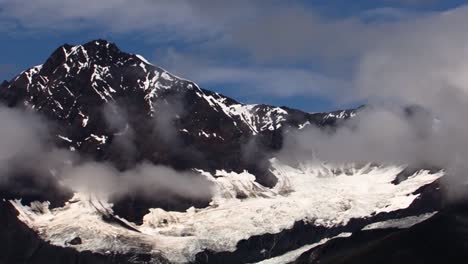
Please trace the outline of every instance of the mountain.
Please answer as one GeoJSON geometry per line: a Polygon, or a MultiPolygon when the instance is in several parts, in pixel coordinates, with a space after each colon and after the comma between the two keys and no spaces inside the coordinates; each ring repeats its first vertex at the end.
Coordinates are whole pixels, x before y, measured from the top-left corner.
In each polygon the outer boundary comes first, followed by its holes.
{"type": "MultiPolygon", "coordinates": [[[[276,107],[265,105],[245,105],[216,93],[199,88],[195,83],[176,77],[163,69],[152,65],[140,56],[122,52],[113,44],[103,40],[98,40],[77,46],[64,45],[56,50],[45,63],[26,70],[0,89],[0,99],[10,106],[29,106],[59,124],[56,132],[58,145],[90,156],[95,160],[112,162],[122,170],[129,168],[144,160],[182,170],[196,168],[214,172],[222,169],[241,172],[245,169],[255,174],[259,183],[271,187],[276,184],[276,179],[268,170],[268,163],[263,151],[243,160],[243,147],[249,142],[261,142],[259,147],[274,151],[282,147],[282,129],[290,127],[303,127],[309,124],[330,124],[351,115],[353,111],[325,114],[310,114],[284,107],[276,107]],[[127,116],[129,120],[122,120],[117,124],[108,125],[103,108],[110,102],[117,106],[118,114],[127,116]],[[131,150],[119,142],[127,140],[126,126],[131,127],[131,150]]],[[[165,205],[164,209],[187,209],[191,202],[183,201],[143,201],[137,197],[122,202],[125,206],[116,205],[120,213],[136,222],[145,212],[123,212],[129,203],[147,203],[153,207],[165,205]]],[[[201,206],[207,201],[200,201],[201,206]]]]}
{"type": "MultiPolygon", "coordinates": [[[[103,40],[97,40],[78,46],[65,45],[57,49],[43,65],[36,66],[20,74],[12,81],[3,83],[0,97],[8,106],[21,105],[29,106],[53,120],[57,120],[62,126],[59,132],[65,146],[93,155],[95,159],[116,161],[124,168],[130,166],[136,161],[146,158],[155,163],[160,163],[183,169],[201,165],[203,170],[227,169],[239,172],[246,168],[257,169],[246,161],[239,159],[241,144],[255,136],[260,138],[268,149],[275,150],[281,148],[281,136],[278,130],[290,127],[303,127],[309,124],[331,124],[339,119],[346,118],[353,114],[352,110],[333,113],[310,114],[284,107],[275,107],[267,105],[245,105],[223,95],[199,88],[195,83],[185,80],[149,63],[140,56],[122,52],[113,44],[103,40]],[[174,132],[181,139],[177,142],[181,147],[190,146],[193,152],[202,152],[204,157],[199,157],[193,153],[172,151],[166,148],[167,138],[153,138],[157,143],[157,147],[148,140],[134,142],[139,150],[129,161],[119,155],[111,146],[117,134],[124,127],[109,128],[104,120],[102,106],[110,102],[116,103],[130,118],[128,121],[136,134],[145,136],[153,135],[156,129],[145,126],[154,115],[160,115],[165,103],[182,105],[181,109],[174,108],[168,119],[175,118],[174,132]],[[158,154],[149,158],[148,152],[158,154]]],[[[263,172],[257,175],[264,185],[272,185],[276,183],[263,172]]]]}
{"type": "Polygon", "coordinates": [[[98,163],[112,164],[119,172],[131,171],[141,164],[151,164],[171,168],[177,172],[191,172],[205,177],[214,187],[213,197],[188,198],[183,195],[150,195],[132,192],[105,200],[91,193],[81,193],[64,186],[49,167],[42,171],[29,169],[36,160],[23,160],[7,173],[14,175],[0,185],[2,224],[0,228],[1,246],[0,263],[248,263],[265,260],[269,263],[284,263],[311,249],[312,245],[357,232],[373,224],[400,221],[399,228],[412,227],[404,224],[409,218],[414,225],[431,218],[441,209],[439,179],[445,175],[443,171],[407,168],[395,165],[315,164],[288,165],[277,157],[289,132],[312,126],[332,128],[359,114],[359,109],[342,110],[329,113],[308,113],[298,110],[261,104],[248,105],[200,87],[194,82],[180,78],[134,54],[123,53],[115,44],[102,40],[95,40],[82,45],[64,45],[55,50],[45,63],[26,70],[10,81],[3,82],[0,87],[0,102],[8,107],[32,109],[49,122],[54,146],[98,163]]]}

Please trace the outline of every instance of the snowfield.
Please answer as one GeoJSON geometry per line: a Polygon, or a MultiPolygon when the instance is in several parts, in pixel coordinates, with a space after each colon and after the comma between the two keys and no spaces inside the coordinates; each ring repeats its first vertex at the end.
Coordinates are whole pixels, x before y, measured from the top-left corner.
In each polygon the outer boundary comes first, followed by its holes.
{"type": "MultiPolygon", "coordinates": [[[[273,188],[267,188],[255,182],[255,177],[247,172],[241,173],[218,171],[215,177],[206,172],[198,171],[215,183],[215,194],[209,207],[201,209],[190,208],[185,212],[167,212],[161,209],[153,209],[145,216],[141,227],[125,221],[130,228],[102,221],[102,215],[112,215],[111,205],[104,199],[91,194],[77,193],[64,207],[49,210],[47,203],[34,203],[30,206],[23,206],[20,201],[10,201],[20,213],[19,218],[25,223],[39,233],[41,237],[55,245],[71,246],[67,243],[77,236],[81,238],[82,244],[72,246],[77,250],[89,250],[101,253],[139,251],[161,253],[174,263],[183,263],[193,260],[195,254],[206,249],[217,251],[235,251],[238,242],[251,236],[278,232],[292,227],[295,222],[302,220],[311,224],[328,227],[344,225],[352,218],[360,218],[381,212],[389,212],[406,208],[418,197],[412,193],[422,186],[429,184],[443,176],[443,171],[432,174],[428,171],[419,171],[398,185],[391,183],[405,167],[401,166],[375,166],[367,165],[360,167],[349,165],[339,167],[321,163],[304,164],[297,168],[286,165],[275,159],[271,159],[272,171],[278,179],[278,184],[273,188]],[[248,198],[238,200],[239,194],[248,198]]],[[[381,228],[389,224],[382,223],[368,228],[381,228]]],[[[426,215],[423,221],[432,215],[426,215]]],[[[309,245],[304,251],[314,246],[309,245]]],[[[413,223],[416,219],[408,219],[413,223]]]]}

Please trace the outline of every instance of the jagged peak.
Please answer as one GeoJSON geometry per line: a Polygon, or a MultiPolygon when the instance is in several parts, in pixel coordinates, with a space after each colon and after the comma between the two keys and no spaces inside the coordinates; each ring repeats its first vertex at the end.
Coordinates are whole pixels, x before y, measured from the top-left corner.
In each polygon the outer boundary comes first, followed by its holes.
{"type": "Polygon", "coordinates": [[[75,45],[71,45],[67,43],[58,48],[58,49],[67,50],[65,51],[79,50],[79,49],[90,52],[94,51],[103,50],[108,50],[114,52],[122,52],[115,43],[108,41],[104,39],[96,39],[87,42],[83,44],[75,45]]]}
{"type": "Polygon", "coordinates": [[[46,75],[53,73],[57,68],[66,63],[74,63],[79,62],[81,66],[85,65],[88,66],[92,63],[106,64],[114,62],[114,63],[123,57],[130,56],[132,55],[122,52],[114,43],[101,39],[96,39],[81,45],[71,45],[67,43],[59,47],[52,53],[44,64],[43,73],[46,75]]]}
{"type": "Polygon", "coordinates": [[[92,40],[82,45],[85,47],[95,46],[109,48],[116,49],[114,48],[119,49],[115,43],[104,39],[94,39],[96,40],[92,40]]]}
{"type": "Polygon", "coordinates": [[[75,45],[65,44],[57,48],[49,57],[43,65],[40,74],[45,76],[49,76],[64,68],[67,74],[71,72],[79,72],[83,69],[87,68],[93,70],[97,68],[118,67],[131,67],[136,66],[142,68],[142,75],[153,75],[150,77],[154,79],[154,75],[162,77],[170,81],[178,81],[176,80],[188,81],[198,88],[196,84],[188,80],[181,78],[158,66],[151,63],[141,55],[127,53],[119,49],[116,44],[103,39],[96,39],[83,44],[75,45]]]}
{"type": "Polygon", "coordinates": [[[21,73],[14,81],[19,80],[16,87],[24,87],[29,94],[31,87],[35,92],[36,97],[41,94],[47,97],[54,96],[52,107],[55,113],[61,113],[67,116],[70,111],[69,107],[75,107],[70,102],[75,100],[76,96],[84,93],[97,95],[104,102],[111,101],[124,95],[129,96],[131,91],[143,90],[144,98],[149,105],[152,113],[154,101],[172,88],[176,90],[193,89],[197,91],[197,95],[205,97],[205,92],[194,83],[174,75],[159,67],[150,63],[141,55],[127,53],[120,50],[115,44],[102,39],[98,39],[79,45],[64,44],[55,50],[43,65],[39,67],[33,67],[21,73]]]}

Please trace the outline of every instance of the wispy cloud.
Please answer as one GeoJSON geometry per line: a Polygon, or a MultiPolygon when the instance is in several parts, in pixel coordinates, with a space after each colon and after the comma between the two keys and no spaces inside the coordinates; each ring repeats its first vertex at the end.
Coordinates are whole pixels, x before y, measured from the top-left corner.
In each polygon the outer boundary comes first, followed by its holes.
{"type": "Polygon", "coordinates": [[[22,27],[23,30],[61,30],[96,29],[111,32],[133,32],[138,31],[160,35],[169,40],[168,38],[181,39],[196,39],[213,35],[222,30],[227,23],[238,18],[239,12],[245,16],[252,10],[254,5],[244,0],[238,1],[234,4],[210,0],[204,0],[195,2],[186,0],[177,1],[163,0],[154,1],[146,0],[129,1],[125,0],[108,0],[96,1],[86,0],[82,1],[58,0],[40,0],[36,1],[14,0],[0,0],[0,16],[3,21],[11,21],[22,27]]]}

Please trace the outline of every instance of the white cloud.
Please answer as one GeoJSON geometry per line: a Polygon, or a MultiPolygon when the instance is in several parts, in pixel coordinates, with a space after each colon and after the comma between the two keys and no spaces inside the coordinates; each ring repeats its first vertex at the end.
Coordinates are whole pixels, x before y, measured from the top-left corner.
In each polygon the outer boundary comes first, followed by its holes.
{"type": "Polygon", "coordinates": [[[64,169],[60,176],[66,184],[76,191],[81,191],[99,194],[106,196],[123,196],[134,193],[138,193],[146,197],[180,197],[198,199],[209,199],[212,195],[212,183],[204,176],[198,173],[189,172],[178,172],[168,167],[160,166],[148,163],[140,163],[134,168],[121,173],[112,166],[105,163],[88,162],[82,164],[64,169]]]}
{"type": "Polygon", "coordinates": [[[91,29],[96,29],[108,32],[116,32],[125,33],[139,31],[146,33],[149,39],[149,34],[157,34],[160,38],[168,41],[172,39],[182,39],[187,40],[198,39],[216,34],[224,27],[227,22],[237,17],[236,13],[241,12],[246,15],[250,5],[249,1],[240,1],[235,4],[220,4],[216,1],[208,0],[197,1],[197,3],[187,0],[172,1],[168,0],[102,0],[98,1],[90,0],[75,1],[71,0],[37,0],[33,1],[21,0],[0,0],[0,18],[5,21],[12,21],[19,24],[23,29],[37,31],[91,29]]]}
{"type": "Polygon", "coordinates": [[[334,133],[313,129],[303,132],[290,139],[292,147],[286,149],[286,156],[294,156],[289,151],[301,157],[311,158],[311,153],[315,153],[320,159],[333,161],[384,162],[407,163],[416,166],[437,166],[447,169],[449,176],[445,178],[450,191],[449,196],[466,195],[468,163],[468,126],[465,121],[468,114],[468,37],[464,26],[468,21],[468,6],[439,14],[435,14],[402,23],[385,32],[373,48],[364,52],[358,68],[353,90],[353,99],[367,99],[375,108],[365,111],[334,133]],[[412,111],[406,112],[401,110],[408,106],[413,106],[412,111]]]}
{"type": "Polygon", "coordinates": [[[400,24],[389,31],[380,40],[374,48],[369,50],[363,55],[357,71],[355,86],[357,90],[356,95],[372,99],[395,99],[409,103],[445,107],[444,97],[449,96],[468,95],[468,79],[464,76],[468,68],[468,54],[466,46],[468,42],[468,36],[463,25],[468,22],[468,7],[463,7],[439,14],[435,14],[415,20],[400,24]]]}

